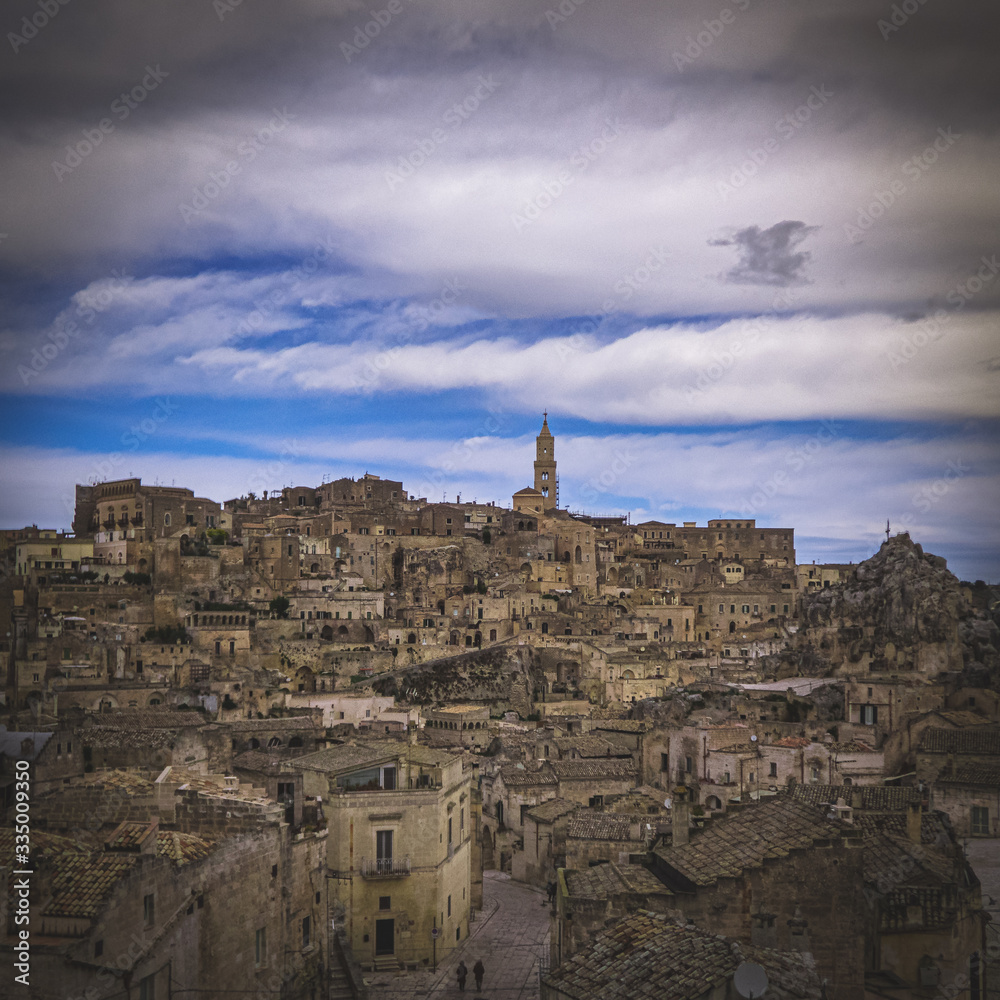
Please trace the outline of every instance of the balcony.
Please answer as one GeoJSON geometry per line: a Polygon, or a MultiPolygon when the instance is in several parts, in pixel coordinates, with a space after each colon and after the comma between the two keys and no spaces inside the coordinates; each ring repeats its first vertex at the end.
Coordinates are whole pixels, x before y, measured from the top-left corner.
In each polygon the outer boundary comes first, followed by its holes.
{"type": "Polygon", "coordinates": [[[383,878],[404,877],[410,875],[410,860],[408,856],[401,858],[375,859],[362,858],[360,868],[361,875],[365,878],[383,878]]]}

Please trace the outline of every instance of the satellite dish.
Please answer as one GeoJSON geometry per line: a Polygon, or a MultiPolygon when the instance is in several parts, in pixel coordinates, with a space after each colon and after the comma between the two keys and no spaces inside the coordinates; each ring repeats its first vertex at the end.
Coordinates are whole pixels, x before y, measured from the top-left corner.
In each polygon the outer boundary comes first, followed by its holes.
{"type": "Polygon", "coordinates": [[[754,963],[742,962],[734,974],[734,985],[741,996],[749,999],[762,997],[768,986],[768,978],[763,967],[754,963]]]}
{"type": "Polygon", "coordinates": [[[756,735],[751,735],[750,738],[751,742],[755,742],[758,740],[757,739],[756,735]]]}

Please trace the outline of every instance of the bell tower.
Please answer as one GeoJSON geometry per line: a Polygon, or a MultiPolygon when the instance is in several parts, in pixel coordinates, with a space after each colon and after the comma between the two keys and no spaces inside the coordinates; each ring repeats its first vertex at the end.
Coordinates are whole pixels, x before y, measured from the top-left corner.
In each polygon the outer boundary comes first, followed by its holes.
{"type": "Polygon", "coordinates": [[[536,439],[536,459],[534,463],[534,489],[543,495],[543,509],[555,509],[558,501],[556,471],[556,463],[554,455],[554,439],[547,425],[547,410],[543,415],[543,424],[540,432],[536,439]]]}

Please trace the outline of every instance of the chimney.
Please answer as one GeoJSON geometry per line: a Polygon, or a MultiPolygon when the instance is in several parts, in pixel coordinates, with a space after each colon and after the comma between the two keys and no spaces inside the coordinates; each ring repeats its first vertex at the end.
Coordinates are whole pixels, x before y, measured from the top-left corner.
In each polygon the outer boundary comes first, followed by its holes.
{"type": "Polygon", "coordinates": [[[157,837],[159,825],[159,815],[153,815],[150,820],[146,833],[144,834],[140,844],[140,852],[144,854],[157,855],[157,837]]]}
{"type": "Polygon", "coordinates": [[[672,846],[680,846],[689,843],[690,805],[687,788],[683,786],[677,786],[674,791],[671,807],[671,822],[672,846]]]}
{"type": "Polygon", "coordinates": [[[911,843],[919,845],[921,841],[922,812],[920,800],[907,802],[907,815],[906,820],[907,836],[911,843]]]}

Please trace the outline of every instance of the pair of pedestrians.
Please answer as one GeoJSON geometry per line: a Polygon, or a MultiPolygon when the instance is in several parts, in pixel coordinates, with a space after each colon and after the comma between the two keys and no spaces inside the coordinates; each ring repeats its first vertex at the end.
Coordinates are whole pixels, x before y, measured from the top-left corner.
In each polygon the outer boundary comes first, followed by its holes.
{"type": "MultiPolygon", "coordinates": [[[[477,991],[481,991],[485,968],[481,959],[478,958],[473,968],[473,974],[475,978],[477,991]]],[[[464,961],[460,961],[456,971],[460,991],[464,991],[468,971],[464,961]]]]}

